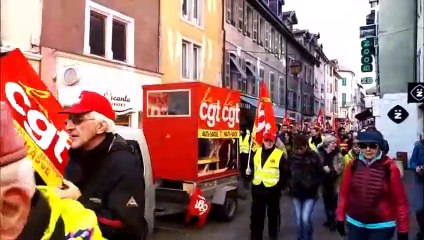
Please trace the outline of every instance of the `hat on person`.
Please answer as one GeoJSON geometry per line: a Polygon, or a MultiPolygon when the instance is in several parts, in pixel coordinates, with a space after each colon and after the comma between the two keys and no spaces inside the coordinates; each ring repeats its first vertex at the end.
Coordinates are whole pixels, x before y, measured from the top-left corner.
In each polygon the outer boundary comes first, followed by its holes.
{"type": "Polygon", "coordinates": [[[263,139],[266,140],[270,140],[275,141],[276,139],[276,134],[273,134],[269,132],[265,132],[263,135],[263,139]]]}
{"type": "Polygon", "coordinates": [[[23,137],[18,136],[17,132],[14,126],[12,116],[10,110],[5,102],[1,101],[0,104],[0,110],[1,114],[0,119],[0,167],[11,164],[20,160],[26,157],[26,149],[24,143],[23,137]]]}
{"type": "Polygon", "coordinates": [[[361,143],[374,143],[378,144],[381,148],[384,147],[384,138],[382,134],[378,131],[374,130],[368,130],[370,131],[360,132],[358,134],[358,142],[361,143]]]}
{"type": "Polygon", "coordinates": [[[95,92],[87,91],[82,91],[80,97],[80,101],[74,104],[69,108],[64,110],[59,113],[72,114],[81,114],[91,112],[93,111],[101,114],[112,120],[115,120],[115,113],[112,108],[111,104],[107,98],[95,92]]]}

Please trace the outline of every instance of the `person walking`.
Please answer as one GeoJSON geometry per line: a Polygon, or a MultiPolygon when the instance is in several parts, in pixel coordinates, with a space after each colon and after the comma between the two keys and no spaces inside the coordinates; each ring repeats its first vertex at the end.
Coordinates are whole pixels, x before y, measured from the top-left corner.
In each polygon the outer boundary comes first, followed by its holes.
{"type": "Polygon", "coordinates": [[[318,197],[318,191],[321,181],[323,170],[319,154],[309,148],[308,139],[307,135],[299,134],[294,137],[293,144],[293,153],[289,156],[284,168],[285,170],[283,174],[289,177],[288,183],[289,189],[289,195],[293,198],[293,202],[295,211],[297,228],[297,240],[313,240],[313,227],[311,218],[314,207],[318,197]]]}
{"type": "Polygon", "coordinates": [[[275,147],[276,136],[275,134],[265,133],[263,137],[263,143],[262,147],[258,148],[251,162],[251,166],[254,166],[252,185],[252,195],[251,218],[251,222],[250,227],[252,240],[263,240],[263,234],[265,215],[268,215],[268,229],[270,240],[274,240],[278,239],[278,235],[280,223],[280,199],[282,187],[284,184],[282,180],[283,168],[284,152],[275,147]]]}
{"type": "Polygon", "coordinates": [[[416,240],[424,240],[424,140],[420,140],[415,143],[412,154],[410,160],[410,168],[415,171],[415,177],[414,190],[412,196],[412,206],[415,212],[416,219],[419,227],[419,231],[416,235],[416,240]]]}
{"type": "Polygon", "coordinates": [[[324,204],[326,217],[326,222],[323,224],[331,230],[329,231],[336,231],[335,218],[335,213],[337,206],[337,196],[338,198],[337,186],[339,177],[342,175],[344,167],[343,166],[343,160],[341,155],[340,150],[337,145],[337,140],[335,136],[329,135],[324,135],[322,146],[317,150],[321,158],[323,165],[322,190],[324,204]]]}
{"type": "Polygon", "coordinates": [[[336,216],[337,222],[337,230],[342,236],[346,236],[345,224],[346,222],[348,227],[347,240],[389,240],[393,238],[396,228],[398,232],[397,240],[407,240],[409,228],[409,208],[407,198],[401,178],[399,169],[393,160],[383,153],[385,145],[384,139],[381,133],[375,130],[371,131],[360,132],[358,135],[359,146],[361,150],[360,154],[352,161],[348,165],[345,172],[342,183],[336,216]]]}

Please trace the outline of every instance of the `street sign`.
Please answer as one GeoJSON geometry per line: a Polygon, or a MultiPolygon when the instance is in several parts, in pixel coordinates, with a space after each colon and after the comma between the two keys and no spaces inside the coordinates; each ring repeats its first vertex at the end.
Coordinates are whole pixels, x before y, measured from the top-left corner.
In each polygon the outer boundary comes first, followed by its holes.
{"type": "Polygon", "coordinates": [[[412,82],[408,83],[408,103],[424,103],[424,83],[415,82],[412,82]]]}
{"type": "Polygon", "coordinates": [[[409,115],[409,114],[402,106],[398,105],[397,105],[391,109],[387,114],[388,117],[394,122],[398,124],[402,123],[409,115]]]}
{"type": "Polygon", "coordinates": [[[361,84],[372,84],[373,82],[373,78],[371,77],[364,77],[362,78],[361,79],[361,84]]]}

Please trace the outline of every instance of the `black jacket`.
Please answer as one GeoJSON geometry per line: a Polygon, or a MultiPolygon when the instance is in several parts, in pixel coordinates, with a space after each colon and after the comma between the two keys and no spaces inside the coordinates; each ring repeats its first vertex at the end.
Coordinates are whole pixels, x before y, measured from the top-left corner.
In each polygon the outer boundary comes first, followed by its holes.
{"type": "Polygon", "coordinates": [[[290,195],[295,198],[303,199],[316,198],[318,194],[318,190],[321,183],[321,178],[323,173],[321,160],[318,154],[314,151],[308,149],[303,155],[291,154],[286,162],[285,167],[285,175],[289,177],[288,184],[290,191],[290,195]]]}
{"type": "MultiPolygon", "coordinates": [[[[41,239],[44,235],[44,233],[48,227],[50,222],[51,210],[49,204],[42,194],[37,190],[36,191],[31,202],[31,207],[29,215],[26,223],[23,230],[17,239],[18,240],[28,240],[41,239]]],[[[63,219],[60,216],[55,227],[54,231],[51,236],[50,240],[63,240],[65,237],[65,231],[63,219]]]]}
{"type": "Polygon", "coordinates": [[[147,232],[147,225],[144,218],[145,205],[144,178],[141,163],[134,150],[122,137],[110,133],[102,143],[91,151],[73,150],[69,151],[70,157],[68,166],[66,170],[66,178],[75,184],[81,190],[82,196],[78,199],[85,207],[94,211],[99,219],[99,225],[104,237],[110,240],[120,239],[133,240],[142,240],[147,232]],[[122,224],[122,226],[113,225],[111,221],[122,224]]]}

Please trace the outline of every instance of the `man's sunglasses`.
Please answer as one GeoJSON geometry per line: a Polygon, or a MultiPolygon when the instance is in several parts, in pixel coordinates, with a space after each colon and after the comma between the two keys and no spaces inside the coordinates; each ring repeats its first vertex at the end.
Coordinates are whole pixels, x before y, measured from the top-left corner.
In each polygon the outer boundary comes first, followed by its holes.
{"type": "Polygon", "coordinates": [[[96,119],[88,118],[83,117],[85,116],[77,115],[70,115],[66,121],[65,122],[66,125],[70,123],[71,121],[74,125],[78,125],[87,120],[94,120],[96,119]]]}
{"type": "Polygon", "coordinates": [[[358,143],[359,148],[362,149],[368,149],[366,148],[372,149],[376,149],[378,148],[378,144],[374,143],[358,143]]]}

